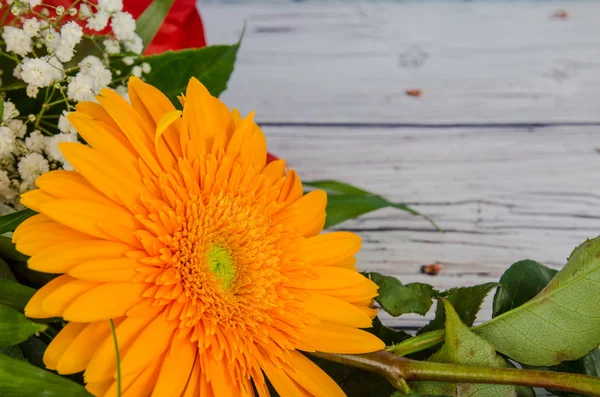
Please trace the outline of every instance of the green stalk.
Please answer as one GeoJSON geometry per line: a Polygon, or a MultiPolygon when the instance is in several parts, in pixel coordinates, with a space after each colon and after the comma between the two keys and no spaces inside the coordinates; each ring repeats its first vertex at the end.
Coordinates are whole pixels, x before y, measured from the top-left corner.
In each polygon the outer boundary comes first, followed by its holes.
{"type": "Polygon", "coordinates": [[[113,320],[111,318],[110,321],[110,326],[113,338],[114,345],[116,358],[116,366],[117,374],[116,372],[117,380],[117,397],[121,397],[121,377],[120,360],[120,356],[118,342],[113,320]]]}
{"type": "Polygon", "coordinates": [[[600,378],[575,374],[546,371],[481,367],[457,364],[446,364],[429,362],[415,361],[396,356],[386,351],[377,352],[359,355],[331,354],[327,353],[311,353],[316,356],[324,359],[360,368],[369,371],[378,373],[389,381],[395,386],[402,384],[401,380],[412,381],[432,381],[458,383],[485,384],[495,384],[542,387],[600,397],[600,378]]]}
{"type": "Polygon", "coordinates": [[[437,331],[428,332],[418,336],[409,339],[396,345],[387,347],[386,351],[398,356],[404,356],[424,350],[443,342],[445,334],[445,330],[439,330],[437,331]]]}

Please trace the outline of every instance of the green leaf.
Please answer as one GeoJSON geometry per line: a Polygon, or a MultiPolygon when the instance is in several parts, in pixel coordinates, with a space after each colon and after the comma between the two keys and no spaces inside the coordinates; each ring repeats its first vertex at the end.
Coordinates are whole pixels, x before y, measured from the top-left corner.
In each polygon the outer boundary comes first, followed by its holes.
{"type": "Polygon", "coordinates": [[[43,356],[48,344],[43,341],[38,337],[32,336],[24,342],[19,345],[22,352],[23,357],[31,364],[43,369],[47,368],[43,362],[43,356]]]}
{"type": "Polygon", "coordinates": [[[329,180],[321,181],[303,182],[304,185],[318,189],[325,190],[328,196],[328,201],[326,209],[327,215],[325,228],[331,227],[347,220],[356,218],[366,213],[380,209],[390,207],[404,211],[414,215],[420,216],[427,220],[434,226],[439,229],[439,227],[429,218],[412,209],[403,203],[393,203],[379,196],[345,183],[329,180]]]}
{"type": "MultiPolygon", "coordinates": [[[[503,358],[497,355],[493,347],[486,340],[475,334],[466,325],[462,323],[459,316],[450,303],[444,298],[443,302],[446,312],[446,327],[445,342],[441,349],[427,360],[431,362],[465,364],[477,366],[497,368],[505,368],[506,364],[503,358]]],[[[513,397],[516,392],[515,386],[475,384],[466,384],[462,383],[456,384],[437,382],[416,382],[412,387],[414,392],[420,394],[446,394],[459,397],[513,397]]]]}
{"type": "Polygon", "coordinates": [[[372,328],[368,330],[375,335],[381,340],[388,346],[394,345],[411,338],[411,335],[401,330],[395,330],[387,327],[382,324],[378,317],[373,318],[373,324],[372,328]]]}
{"type": "Polygon", "coordinates": [[[18,282],[4,278],[0,278],[0,304],[13,308],[22,312],[25,306],[36,290],[18,283],[18,282]]]}
{"type": "Polygon", "coordinates": [[[1,216],[0,219],[0,234],[14,231],[18,225],[22,223],[22,222],[37,213],[32,210],[26,209],[21,211],[15,212],[1,216]]]}
{"type": "Polygon", "coordinates": [[[434,299],[439,293],[431,285],[420,283],[415,283],[404,285],[396,278],[389,276],[385,276],[375,272],[365,273],[365,275],[379,286],[379,295],[375,299],[387,313],[395,317],[408,313],[426,314],[432,305],[434,299]]]}
{"type": "Polygon", "coordinates": [[[537,295],[550,281],[555,276],[558,271],[547,267],[539,263],[532,260],[525,260],[514,263],[509,269],[505,271],[500,280],[500,285],[494,297],[493,309],[493,313],[492,317],[496,317],[525,303],[537,295]]]}
{"type": "Polygon", "coordinates": [[[232,45],[221,45],[205,47],[200,49],[187,49],[174,52],[169,51],[159,54],[141,58],[141,62],[146,62],[151,65],[152,71],[146,78],[146,82],[153,85],[165,94],[173,103],[177,103],[177,96],[185,91],[189,81],[192,77],[196,77],[208,90],[213,96],[217,97],[226,89],[228,81],[233,70],[240,43],[232,45]]]}
{"type": "MultiPolygon", "coordinates": [[[[531,260],[523,260],[514,264],[505,272],[500,280],[501,288],[498,289],[494,298],[494,317],[520,306],[531,299],[546,287],[558,271],[531,260]]],[[[600,349],[596,350],[578,360],[564,362],[558,365],[549,367],[526,367],[533,369],[575,373],[592,376],[600,377],[600,349]]],[[[566,397],[583,397],[582,395],[574,393],[554,390],[548,390],[554,394],[566,397]]],[[[532,390],[526,393],[517,388],[518,397],[535,397],[532,390]]]]}
{"type": "Polygon", "coordinates": [[[25,358],[22,351],[20,347],[20,345],[13,345],[5,347],[0,347],[0,355],[4,355],[10,357],[20,360],[25,360],[25,358]]]}
{"type": "MultiPolygon", "coordinates": [[[[136,20],[136,32],[141,38],[145,49],[151,42],[157,33],[160,27],[163,23],[174,1],[175,0],[154,0],[136,20]]],[[[202,32],[185,32],[190,35],[199,34],[202,32]]]]}
{"type": "MultiPolygon", "coordinates": [[[[480,309],[483,302],[491,290],[497,286],[497,283],[488,283],[470,287],[453,288],[443,292],[440,295],[449,301],[460,316],[462,322],[469,326],[472,326],[480,309]]],[[[440,301],[436,309],[436,314],[435,318],[417,332],[418,335],[427,332],[443,329],[446,320],[444,306],[440,301]]]]}
{"type": "Polygon", "coordinates": [[[4,100],[2,99],[0,99],[0,119],[3,119],[4,117],[4,100]]]}
{"type": "Polygon", "coordinates": [[[15,309],[0,304],[0,347],[15,345],[27,340],[33,334],[44,331],[47,327],[46,325],[33,322],[15,309]]]}
{"type": "MultiPolygon", "coordinates": [[[[17,281],[16,277],[15,277],[10,268],[8,264],[0,257],[0,279],[5,279],[13,281],[17,281]]],[[[0,294],[2,293],[2,289],[0,287],[0,294]]]]}
{"type": "Polygon", "coordinates": [[[473,329],[494,345],[498,351],[518,362],[532,366],[555,365],[566,360],[575,360],[586,355],[598,346],[600,341],[600,260],[600,238],[587,241],[575,249],[569,258],[567,264],[540,293],[528,302],[473,329]]]}
{"type": "Polygon", "coordinates": [[[29,257],[18,252],[15,245],[12,241],[12,233],[5,233],[0,235],[0,257],[6,260],[11,260],[25,262],[27,261],[29,257]]]}
{"type": "Polygon", "coordinates": [[[19,360],[2,355],[0,355],[0,396],[7,397],[27,397],[31,396],[42,397],[92,397],[92,395],[86,391],[84,387],[62,377],[19,360]]]}

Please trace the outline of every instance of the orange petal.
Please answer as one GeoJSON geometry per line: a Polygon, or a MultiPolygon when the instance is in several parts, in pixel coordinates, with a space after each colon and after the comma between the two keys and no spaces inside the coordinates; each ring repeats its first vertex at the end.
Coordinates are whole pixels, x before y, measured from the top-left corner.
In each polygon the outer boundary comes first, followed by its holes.
{"type": "Polygon", "coordinates": [[[40,212],[62,224],[80,232],[88,234],[102,239],[115,240],[112,236],[106,233],[98,227],[98,223],[103,221],[109,219],[125,228],[134,230],[141,228],[141,224],[137,221],[131,213],[115,205],[109,206],[81,200],[63,199],[56,199],[41,205],[40,212]]]}
{"type": "Polygon", "coordinates": [[[63,318],[70,321],[87,322],[106,320],[113,318],[124,316],[129,309],[142,300],[142,294],[147,289],[147,285],[142,283],[110,283],[108,284],[101,284],[80,296],[68,305],[63,314],[63,318]]]}
{"type": "Polygon", "coordinates": [[[136,371],[146,366],[165,351],[172,342],[174,331],[166,320],[164,313],[155,318],[133,342],[129,349],[122,358],[121,365],[122,374],[128,374],[136,371]],[[152,346],[152,349],[148,349],[148,346],[152,346]]]}
{"type": "Polygon", "coordinates": [[[32,318],[49,318],[54,316],[45,312],[42,310],[42,304],[49,295],[59,288],[69,283],[75,279],[67,275],[62,275],[53,279],[43,286],[30,298],[24,310],[25,316],[32,318]]]}
{"type": "Polygon", "coordinates": [[[131,281],[139,273],[137,268],[149,268],[143,266],[137,261],[127,257],[120,257],[122,258],[102,259],[92,260],[81,264],[69,270],[69,274],[74,277],[80,279],[101,282],[122,282],[131,281]]]}
{"type": "Polygon", "coordinates": [[[317,234],[321,231],[325,221],[325,208],[327,204],[327,197],[325,191],[315,190],[305,195],[291,204],[273,217],[275,222],[281,222],[285,221],[286,224],[293,227],[302,235],[306,237],[310,237],[317,234]]]}
{"type": "Polygon", "coordinates": [[[103,321],[91,323],[82,331],[77,335],[65,350],[59,360],[56,369],[59,374],[71,374],[83,371],[88,364],[97,348],[100,344],[111,336],[110,321],[103,321]]]}
{"type": "Polygon", "coordinates": [[[347,259],[355,255],[360,250],[361,244],[361,238],[356,234],[348,232],[334,232],[332,233],[322,234],[304,240],[301,244],[299,256],[304,261],[319,266],[329,266],[347,259]]]}
{"type": "Polygon", "coordinates": [[[309,313],[315,316],[319,320],[347,326],[362,328],[369,328],[372,324],[371,320],[367,314],[348,302],[338,298],[318,293],[311,293],[305,303],[305,310],[309,313]]]}
{"type": "Polygon", "coordinates": [[[153,391],[152,396],[157,397],[177,397],[181,396],[192,373],[198,347],[197,343],[192,343],[186,338],[180,339],[174,338],[172,344],[161,368],[159,376],[153,391]]]}
{"type": "Polygon", "coordinates": [[[103,89],[97,98],[106,111],[110,114],[113,119],[128,138],[143,161],[152,171],[155,175],[159,175],[162,171],[161,167],[158,162],[152,139],[154,135],[154,128],[144,119],[117,93],[109,89],[103,89]]]}
{"type": "MultiPolygon", "coordinates": [[[[168,98],[159,90],[151,85],[145,83],[135,76],[129,79],[129,90],[134,93],[132,104],[137,113],[149,115],[157,126],[160,120],[164,114],[175,110],[175,108],[168,98]]],[[[179,143],[179,136],[181,132],[181,121],[179,120],[170,125],[165,131],[163,135],[170,149],[176,157],[181,157],[182,154],[179,143]]]]}
{"type": "MultiPolygon", "coordinates": [[[[86,382],[99,382],[108,379],[113,380],[116,373],[116,360],[114,342],[112,339],[107,339],[99,345],[85,371],[84,378],[86,382]]],[[[128,349],[135,338],[140,335],[149,323],[155,318],[153,314],[133,317],[126,317],[121,323],[117,325],[115,330],[121,358],[128,349]]]]}
{"type": "Polygon", "coordinates": [[[70,281],[59,287],[47,295],[41,303],[41,307],[43,312],[52,316],[61,317],[66,307],[74,300],[78,297],[94,288],[99,284],[83,280],[79,280],[72,278],[70,281]]]}
{"type": "MultiPolygon", "coordinates": [[[[49,222],[38,223],[36,227],[27,230],[18,228],[13,236],[13,240],[15,241],[17,250],[27,255],[32,256],[50,247],[66,242],[71,242],[78,241],[82,243],[93,238],[92,236],[79,232],[52,220],[49,222]]],[[[42,217],[50,219],[44,215],[37,215],[32,218],[42,217]]]]}
{"type": "Polygon", "coordinates": [[[33,270],[49,273],[63,273],[67,272],[72,268],[84,262],[94,259],[103,259],[122,257],[125,253],[134,250],[126,244],[103,240],[89,240],[87,241],[69,241],[52,246],[37,253],[28,260],[28,267],[33,270]]]}
{"type": "Polygon", "coordinates": [[[272,183],[274,183],[285,176],[285,168],[286,162],[282,159],[278,159],[280,160],[275,160],[266,165],[264,169],[262,170],[261,174],[266,175],[272,183]]]}
{"type": "Polygon", "coordinates": [[[344,397],[346,396],[337,383],[320,368],[314,363],[298,351],[292,351],[286,362],[291,365],[282,367],[289,376],[295,380],[298,384],[308,391],[311,395],[316,397],[320,396],[325,397],[344,397]]]}
{"type": "Polygon", "coordinates": [[[86,323],[80,323],[70,322],[54,337],[44,352],[43,361],[48,369],[56,370],[59,361],[62,355],[77,336],[85,329],[88,324],[86,323]]]}
{"type": "Polygon", "coordinates": [[[110,158],[91,148],[77,143],[65,142],[59,144],[60,150],[69,162],[74,166],[76,170],[84,176],[87,181],[111,200],[122,204],[128,208],[133,208],[137,202],[140,194],[148,194],[147,190],[141,182],[135,176],[131,176],[124,174],[122,169],[117,166],[110,158]]]}
{"type": "MultiPolygon", "coordinates": [[[[129,397],[148,396],[151,394],[154,387],[164,360],[164,355],[161,355],[150,363],[123,392],[122,397],[129,397]]],[[[105,397],[112,396],[117,397],[117,383],[113,381],[113,385],[105,397]]]]}
{"type": "Polygon", "coordinates": [[[274,387],[280,396],[293,397],[313,397],[307,390],[303,388],[284,372],[270,364],[265,363],[262,367],[267,377],[274,387]]]}
{"type": "Polygon", "coordinates": [[[366,353],[380,350],[385,348],[385,344],[374,335],[366,331],[346,326],[322,322],[322,323],[307,326],[300,331],[300,342],[311,346],[317,351],[329,353],[356,354],[366,353]]]}
{"type": "Polygon", "coordinates": [[[20,200],[21,204],[35,211],[39,212],[42,204],[53,201],[54,197],[38,189],[34,189],[21,195],[20,200]]]}

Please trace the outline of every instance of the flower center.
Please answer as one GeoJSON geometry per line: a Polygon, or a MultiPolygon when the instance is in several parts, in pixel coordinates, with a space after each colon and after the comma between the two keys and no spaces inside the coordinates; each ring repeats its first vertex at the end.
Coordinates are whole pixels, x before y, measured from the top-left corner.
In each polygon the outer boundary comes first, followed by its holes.
{"type": "Polygon", "coordinates": [[[212,245],[208,251],[207,255],[208,261],[208,267],[211,273],[213,273],[221,283],[224,289],[228,289],[235,283],[237,276],[237,271],[235,263],[229,249],[222,245],[217,243],[212,245]]]}

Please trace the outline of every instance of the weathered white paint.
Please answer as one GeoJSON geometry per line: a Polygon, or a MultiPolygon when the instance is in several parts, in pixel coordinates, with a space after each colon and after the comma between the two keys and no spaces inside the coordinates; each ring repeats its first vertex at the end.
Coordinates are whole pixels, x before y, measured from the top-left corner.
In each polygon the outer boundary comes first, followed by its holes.
{"type": "MultiPolygon", "coordinates": [[[[425,221],[396,210],[384,209],[343,224],[341,228],[356,230],[363,238],[364,248],[358,255],[360,268],[396,276],[403,282],[428,282],[441,289],[497,281],[507,267],[521,259],[534,259],[554,267],[562,266],[573,248],[587,238],[600,235],[600,193],[599,189],[600,155],[594,147],[600,144],[600,127],[561,127],[526,129],[507,129],[457,128],[453,129],[264,127],[271,150],[284,158],[307,180],[334,179],[346,181],[380,194],[391,200],[411,203],[415,209],[432,217],[446,232],[439,233],[425,221]],[[441,263],[446,267],[438,277],[420,275],[420,266],[434,262],[441,263]]],[[[407,326],[422,325],[425,320],[418,316],[404,316],[399,320],[389,320],[388,324],[407,326]]],[[[483,320],[491,317],[489,300],[480,314],[483,320]]]]}
{"type": "Polygon", "coordinates": [[[238,39],[245,19],[247,28],[230,88],[222,97],[227,103],[244,111],[256,110],[259,121],[415,123],[593,122],[600,122],[600,2],[574,0],[538,2],[373,2],[281,2],[266,4],[199,4],[206,28],[209,43],[232,43],[238,39]],[[567,20],[555,20],[549,17],[556,9],[567,9],[571,17],[567,20]],[[424,92],[420,98],[405,96],[405,89],[420,88],[424,92]]]}

